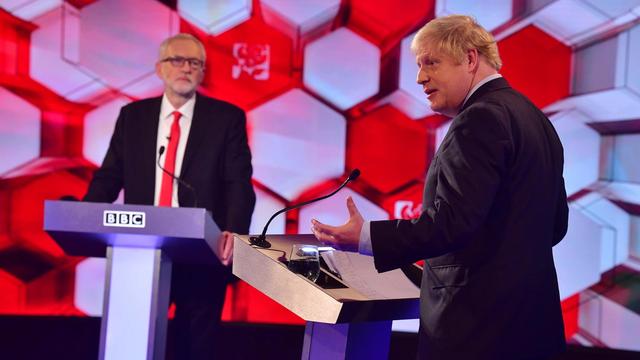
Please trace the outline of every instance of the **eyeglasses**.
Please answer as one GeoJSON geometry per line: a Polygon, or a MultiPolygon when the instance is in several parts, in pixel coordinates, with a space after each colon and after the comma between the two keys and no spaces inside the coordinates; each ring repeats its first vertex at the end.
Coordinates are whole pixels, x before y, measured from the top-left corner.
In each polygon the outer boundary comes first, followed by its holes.
{"type": "Polygon", "coordinates": [[[179,56],[174,57],[169,57],[161,60],[161,62],[169,62],[173,67],[182,68],[186,61],[192,69],[197,70],[204,68],[204,61],[194,58],[187,58],[179,56]]]}

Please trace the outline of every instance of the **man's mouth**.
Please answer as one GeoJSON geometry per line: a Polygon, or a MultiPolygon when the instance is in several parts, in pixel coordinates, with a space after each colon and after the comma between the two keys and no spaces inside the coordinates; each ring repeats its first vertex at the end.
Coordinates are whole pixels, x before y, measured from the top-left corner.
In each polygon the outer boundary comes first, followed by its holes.
{"type": "Polygon", "coordinates": [[[424,92],[427,96],[428,97],[429,97],[438,90],[436,89],[425,89],[424,92]]]}

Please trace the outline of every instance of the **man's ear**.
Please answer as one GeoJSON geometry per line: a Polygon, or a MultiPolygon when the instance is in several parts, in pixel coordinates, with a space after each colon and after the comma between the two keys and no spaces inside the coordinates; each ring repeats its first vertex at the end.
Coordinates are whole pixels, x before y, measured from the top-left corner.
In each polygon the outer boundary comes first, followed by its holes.
{"type": "Polygon", "coordinates": [[[467,67],[468,65],[468,70],[471,71],[475,70],[478,67],[480,59],[480,56],[477,50],[478,49],[471,49],[467,51],[466,62],[467,67]]]}
{"type": "Polygon", "coordinates": [[[155,65],[155,69],[156,75],[160,78],[162,78],[161,73],[161,63],[159,60],[155,65]]]}

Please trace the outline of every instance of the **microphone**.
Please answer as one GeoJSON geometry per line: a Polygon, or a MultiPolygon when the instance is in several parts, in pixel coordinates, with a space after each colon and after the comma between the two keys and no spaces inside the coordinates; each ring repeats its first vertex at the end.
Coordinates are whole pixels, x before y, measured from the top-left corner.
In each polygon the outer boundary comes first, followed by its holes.
{"type": "Polygon", "coordinates": [[[191,191],[192,194],[194,199],[194,207],[198,208],[197,195],[195,189],[189,184],[188,183],[167,170],[161,165],[160,160],[160,159],[163,154],[165,150],[165,146],[160,146],[158,154],[157,165],[163,172],[167,174],[171,177],[176,180],[182,185],[191,191]]]}
{"type": "Polygon", "coordinates": [[[359,177],[360,173],[360,169],[353,169],[346,180],[335,190],[329,194],[321,197],[316,198],[297,204],[284,208],[280,210],[273,214],[264,227],[262,233],[258,236],[254,236],[250,237],[250,244],[263,248],[270,248],[271,244],[266,240],[266,233],[269,226],[271,222],[276,216],[280,214],[309,204],[315,202],[328,198],[334,195],[347,185],[350,182],[355,180],[359,177]]]}

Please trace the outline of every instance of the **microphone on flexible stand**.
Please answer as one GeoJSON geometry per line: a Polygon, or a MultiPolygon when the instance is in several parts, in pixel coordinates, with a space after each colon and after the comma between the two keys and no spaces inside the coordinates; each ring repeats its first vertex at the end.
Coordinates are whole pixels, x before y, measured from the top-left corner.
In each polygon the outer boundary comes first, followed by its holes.
{"type": "Polygon", "coordinates": [[[167,170],[161,165],[160,160],[160,159],[163,154],[165,150],[165,146],[161,146],[159,149],[158,154],[157,165],[163,172],[167,174],[171,177],[176,180],[182,185],[191,191],[194,201],[194,207],[198,208],[197,195],[195,189],[189,184],[188,183],[167,170]]]}
{"type": "Polygon", "coordinates": [[[353,169],[346,180],[335,190],[330,194],[287,207],[280,210],[273,214],[264,227],[262,233],[258,236],[254,236],[250,237],[250,244],[263,248],[270,248],[271,244],[266,240],[266,233],[269,226],[271,222],[277,215],[309,204],[318,201],[328,198],[334,195],[343,188],[350,182],[356,180],[360,174],[360,169],[353,169]]]}

